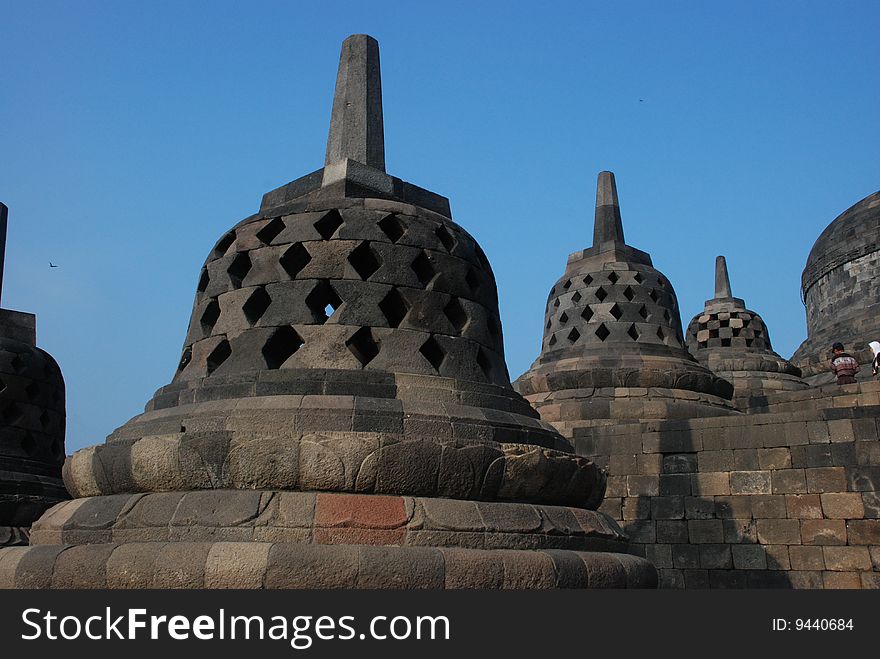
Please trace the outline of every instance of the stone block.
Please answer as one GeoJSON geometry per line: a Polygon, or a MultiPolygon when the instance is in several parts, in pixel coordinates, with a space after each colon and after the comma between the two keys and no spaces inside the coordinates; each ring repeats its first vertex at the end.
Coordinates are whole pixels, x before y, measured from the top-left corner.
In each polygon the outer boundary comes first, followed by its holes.
{"type": "Polygon", "coordinates": [[[767,556],[767,563],[768,569],[791,570],[789,550],[789,545],[763,545],[767,556]]]}
{"type": "Polygon", "coordinates": [[[861,494],[854,492],[835,492],[835,493],[820,494],[822,506],[825,517],[833,519],[855,519],[864,517],[865,511],[861,494]]]}
{"type": "Polygon", "coordinates": [[[660,494],[660,475],[633,475],[626,477],[626,488],[628,496],[656,496],[660,494]]]}
{"type": "Polygon", "coordinates": [[[659,495],[687,495],[691,493],[691,476],[687,474],[659,474],[659,495]]]}
{"type": "Polygon", "coordinates": [[[652,503],[661,497],[628,497],[623,499],[622,509],[623,519],[625,520],[648,519],[652,517],[652,503]]]}
{"type": "Polygon", "coordinates": [[[718,518],[752,518],[752,510],[751,497],[747,495],[737,496],[719,496],[715,497],[715,513],[718,518]]]}
{"type": "Polygon", "coordinates": [[[690,542],[697,544],[719,543],[723,543],[723,529],[721,520],[688,520],[688,531],[690,542]]]}
{"type": "Polygon", "coordinates": [[[458,548],[442,548],[445,567],[445,589],[497,589],[502,587],[504,582],[504,565],[500,556],[495,552],[480,552],[470,551],[458,548]]]}
{"type": "Polygon", "coordinates": [[[784,495],[757,495],[751,497],[752,513],[754,518],[758,519],[763,518],[773,519],[774,518],[783,518],[787,517],[786,503],[784,495]]]}
{"type": "Polygon", "coordinates": [[[842,520],[814,519],[816,520],[803,520],[801,523],[801,536],[804,545],[845,545],[847,541],[846,523],[842,520]]]}
{"type": "Polygon", "coordinates": [[[843,546],[824,546],[823,550],[826,569],[830,571],[844,571],[871,570],[873,567],[870,554],[867,547],[843,546]]]}
{"type": "Polygon", "coordinates": [[[685,589],[706,589],[710,588],[709,574],[707,569],[689,569],[684,571],[685,589]]]}
{"type": "Polygon", "coordinates": [[[847,522],[847,537],[849,545],[880,545],[880,520],[851,520],[847,522]]]}
{"type": "Polygon", "coordinates": [[[715,517],[715,503],[712,498],[684,497],[685,515],[686,519],[711,519],[715,517]]]}
{"type": "Polygon", "coordinates": [[[358,547],[339,545],[333,546],[319,545],[275,544],[270,548],[264,584],[266,588],[354,588],[357,582],[359,560],[358,547]]]}
{"type": "Polygon", "coordinates": [[[771,478],[772,490],[774,494],[797,494],[806,492],[806,481],[803,469],[780,469],[771,472],[771,478]]]}
{"type": "Polygon", "coordinates": [[[694,495],[705,496],[727,495],[731,494],[730,475],[726,472],[710,472],[706,473],[696,473],[691,476],[691,490],[694,495]]]}
{"type": "Polygon", "coordinates": [[[733,450],[715,450],[711,451],[703,451],[698,454],[699,468],[701,472],[724,472],[731,471],[734,465],[733,454],[733,450]]]}
{"type": "Polygon", "coordinates": [[[70,589],[90,589],[107,587],[106,572],[106,561],[116,548],[116,544],[101,544],[99,545],[83,545],[70,547],[59,554],[55,562],[54,571],[51,575],[53,588],[70,589]]]}
{"type": "Polygon", "coordinates": [[[790,452],[788,448],[766,448],[757,450],[758,460],[759,466],[761,470],[775,470],[790,469],[792,465],[790,452]]]}
{"type": "Polygon", "coordinates": [[[771,479],[769,471],[735,471],[730,473],[730,494],[771,494],[771,479]]]}
{"type": "Polygon", "coordinates": [[[688,525],[687,521],[681,520],[658,520],[656,523],[656,541],[662,543],[689,543],[688,525]]]}
{"type": "Polygon", "coordinates": [[[785,496],[787,516],[794,519],[821,519],[823,516],[820,495],[810,494],[794,494],[785,496]]]}
{"type": "Polygon", "coordinates": [[[823,587],[826,589],[861,589],[861,582],[860,573],[856,572],[823,572],[823,587]]]}
{"type": "Polygon", "coordinates": [[[697,453],[674,453],[662,456],[662,473],[672,474],[689,473],[697,472],[697,453]]]}
{"type": "Polygon", "coordinates": [[[809,468],[805,470],[806,481],[807,485],[807,492],[814,493],[843,492],[847,491],[847,480],[846,469],[842,467],[827,467],[823,468],[809,468]]]}
{"type": "Polygon", "coordinates": [[[651,517],[656,520],[665,519],[684,519],[685,513],[684,496],[660,496],[651,498],[651,517]]]}
{"type": "Polygon", "coordinates": [[[671,545],[673,568],[686,569],[700,568],[700,548],[698,545],[684,544],[671,545]]]}
{"type": "Polygon", "coordinates": [[[821,546],[790,546],[789,551],[791,567],[794,570],[825,570],[824,557],[824,553],[821,546]]]}
{"type": "Polygon", "coordinates": [[[752,471],[759,470],[758,449],[738,449],[734,451],[734,469],[738,471],[752,471]]]}
{"type": "Polygon", "coordinates": [[[707,569],[729,569],[733,566],[731,556],[731,547],[726,544],[703,544],[699,546],[700,552],[700,567],[707,569]]]}
{"type": "Polygon", "coordinates": [[[205,588],[249,589],[262,588],[267,568],[269,555],[272,544],[255,542],[246,543],[232,542],[219,542],[212,545],[207,556],[205,571],[205,588]]]}
{"type": "Polygon", "coordinates": [[[724,542],[735,544],[742,543],[758,543],[756,521],[751,519],[723,519],[722,524],[724,535],[724,542]]]}
{"type": "Polygon", "coordinates": [[[763,544],[801,544],[800,521],[791,519],[757,519],[757,533],[759,542],[763,544]]]}
{"type": "Polygon", "coordinates": [[[767,563],[766,553],[763,547],[759,545],[747,544],[740,544],[731,546],[732,554],[733,567],[739,570],[752,569],[767,569],[767,563]]]}

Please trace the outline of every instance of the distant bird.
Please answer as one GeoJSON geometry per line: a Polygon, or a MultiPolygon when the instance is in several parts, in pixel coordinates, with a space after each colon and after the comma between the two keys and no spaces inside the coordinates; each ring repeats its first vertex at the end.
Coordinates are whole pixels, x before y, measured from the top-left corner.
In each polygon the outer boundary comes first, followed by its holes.
{"type": "Polygon", "coordinates": [[[640,104],[642,102],[644,102],[644,99],[639,99],[640,104]]]}
{"type": "Polygon", "coordinates": [[[55,268],[60,266],[54,264],[51,262],[49,262],[50,269],[51,268],[55,268]]]}

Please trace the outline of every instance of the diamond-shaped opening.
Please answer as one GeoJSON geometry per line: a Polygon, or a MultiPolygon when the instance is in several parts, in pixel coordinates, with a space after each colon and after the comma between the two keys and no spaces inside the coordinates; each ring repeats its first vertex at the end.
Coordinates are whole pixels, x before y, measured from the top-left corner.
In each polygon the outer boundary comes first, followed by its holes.
{"type": "Polygon", "coordinates": [[[492,382],[492,363],[483,347],[479,347],[476,360],[478,365],[488,380],[492,382]]]}
{"type": "Polygon", "coordinates": [[[556,298],[554,301],[553,306],[557,308],[560,306],[560,302],[559,298],[556,298]]]}
{"type": "Polygon", "coordinates": [[[11,366],[16,373],[21,373],[25,369],[26,365],[25,361],[21,358],[20,354],[15,354],[15,355],[10,362],[11,366]]]}
{"type": "Polygon", "coordinates": [[[601,287],[600,287],[596,290],[595,294],[596,298],[601,302],[608,296],[608,293],[601,287]]]}
{"type": "Polygon", "coordinates": [[[546,326],[547,330],[548,329],[551,327],[552,323],[552,319],[548,319],[546,326]]]}
{"type": "Polygon", "coordinates": [[[635,296],[635,294],[633,290],[630,286],[628,286],[624,289],[623,293],[624,297],[629,301],[633,300],[635,296]]]}
{"type": "Polygon", "coordinates": [[[38,447],[36,442],[31,432],[30,431],[26,431],[23,438],[21,442],[21,446],[27,455],[32,456],[37,452],[38,447]]]}
{"type": "Polygon", "coordinates": [[[224,255],[235,240],[235,231],[230,231],[219,240],[212,251],[212,258],[218,258],[224,255]]]}
{"type": "Polygon", "coordinates": [[[616,273],[612,271],[608,276],[608,279],[611,284],[617,284],[615,283],[619,280],[619,276],[616,273]]]}
{"type": "Polygon", "coordinates": [[[25,389],[25,394],[29,400],[34,400],[39,395],[40,391],[39,385],[35,382],[31,382],[25,389]]]}
{"type": "Polygon", "coordinates": [[[406,230],[405,227],[397,216],[393,213],[386,216],[377,223],[379,227],[392,243],[396,243],[402,237],[406,230]]]}
{"type": "Polygon", "coordinates": [[[313,225],[324,240],[329,240],[344,223],[339,211],[334,209],[327,213],[313,225]]]}
{"type": "Polygon", "coordinates": [[[264,288],[260,287],[255,290],[244,304],[242,308],[245,316],[251,326],[257,323],[268,308],[272,302],[271,298],[264,288]]]}
{"type": "Polygon", "coordinates": [[[381,261],[376,253],[371,247],[369,241],[362,241],[352,252],[348,257],[348,260],[360,278],[365,281],[381,267],[381,261]]]}
{"type": "Polygon", "coordinates": [[[631,324],[627,331],[627,333],[633,341],[637,341],[640,335],[640,334],[635,324],[631,324]]]}
{"type": "Polygon", "coordinates": [[[572,297],[572,302],[576,304],[583,298],[579,292],[575,292],[572,297]]]}
{"type": "Polygon", "coordinates": [[[662,277],[658,277],[658,283],[659,287],[664,288],[666,287],[666,282],[664,278],[662,277]]]}
{"type": "Polygon", "coordinates": [[[360,363],[363,368],[375,358],[379,351],[379,343],[374,339],[370,327],[363,327],[358,330],[347,340],[345,345],[360,363]]]}
{"type": "Polygon", "coordinates": [[[718,338],[719,334],[719,333],[718,329],[710,329],[709,332],[709,337],[712,338],[718,338]]]}
{"type": "Polygon", "coordinates": [[[208,272],[206,268],[203,268],[200,275],[199,281],[197,287],[198,292],[203,293],[206,291],[210,280],[208,272]]]}
{"type": "Polygon", "coordinates": [[[268,245],[286,228],[284,221],[279,217],[274,218],[255,234],[256,236],[263,244],[268,245]]]}
{"type": "Polygon", "coordinates": [[[388,293],[378,305],[390,327],[397,328],[403,320],[411,307],[410,304],[395,287],[388,293]]]}
{"type": "Polygon", "coordinates": [[[584,284],[588,286],[593,282],[593,280],[592,276],[588,275],[583,279],[584,284]]]}
{"type": "Polygon", "coordinates": [[[749,338],[748,337],[745,341],[747,347],[751,347],[753,344],[753,339],[749,338]]]}
{"type": "Polygon", "coordinates": [[[668,322],[670,322],[671,318],[671,315],[668,309],[665,309],[663,315],[664,319],[668,322]]]}
{"type": "Polygon", "coordinates": [[[729,325],[729,320],[724,319],[726,320],[721,320],[719,321],[720,325],[720,327],[728,327],[729,325]]]}
{"type": "Polygon", "coordinates": [[[318,324],[324,324],[342,304],[342,300],[327,280],[321,280],[314,287],[306,297],[305,302],[307,306],[311,311],[313,316],[314,322],[318,324]]]}
{"type": "Polygon", "coordinates": [[[567,290],[571,287],[572,283],[571,280],[567,280],[563,285],[563,287],[566,291],[567,290]]]}
{"type": "Polygon", "coordinates": [[[737,337],[739,336],[741,332],[741,328],[734,328],[733,327],[732,332],[733,337],[737,337]]]}
{"type": "Polygon", "coordinates": [[[178,371],[182,371],[192,360],[192,351],[191,347],[186,347],[183,352],[180,360],[178,366],[178,371]]]}
{"type": "Polygon", "coordinates": [[[605,325],[606,324],[602,323],[595,332],[595,334],[600,340],[604,342],[611,333],[605,325]]]}
{"type": "Polygon", "coordinates": [[[239,252],[227,269],[234,288],[240,288],[243,280],[252,267],[252,262],[247,252],[239,252]]]}
{"type": "Polygon", "coordinates": [[[556,344],[557,340],[555,335],[552,335],[548,343],[549,346],[552,346],[556,344]]]}
{"type": "MultiPolygon", "coordinates": [[[[665,341],[665,334],[662,328],[663,327],[658,327],[656,334],[661,341],[665,341]]],[[[703,342],[703,347],[705,347],[705,342],[703,342]]]]}
{"type": "Polygon", "coordinates": [[[478,294],[481,284],[481,280],[479,275],[475,268],[469,268],[465,278],[466,282],[470,289],[474,294],[478,294]]]}
{"type": "Polygon", "coordinates": [[[9,425],[13,425],[22,419],[23,413],[20,407],[12,400],[2,411],[2,418],[5,423],[9,425]]]}
{"type": "Polygon", "coordinates": [[[420,347],[419,351],[427,360],[438,373],[446,356],[446,351],[436,340],[432,335],[420,347]]]}
{"type": "Polygon", "coordinates": [[[581,316],[584,320],[589,322],[593,316],[594,314],[593,310],[588,306],[582,311],[581,316]]]}
{"type": "Polygon", "coordinates": [[[41,426],[44,431],[48,430],[51,424],[51,418],[46,411],[43,411],[40,416],[39,419],[41,426]]]}
{"type": "Polygon", "coordinates": [[[279,263],[292,280],[294,279],[303,268],[311,261],[312,257],[304,246],[300,243],[295,243],[288,249],[284,253],[279,259],[279,263]]]}
{"type": "Polygon", "coordinates": [[[721,342],[722,347],[730,347],[731,345],[731,339],[722,339],[721,342]]]}
{"type": "Polygon", "coordinates": [[[573,328],[568,334],[567,337],[570,343],[574,343],[577,342],[581,335],[577,328],[573,328]]]}
{"type": "Polygon", "coordinates": [[[203,332],[208,335],[216,324],[221,312],[219,304],[216,299],[212,299],[206,307],[200,319],[200,322],[203,332]]]}
{"type": "Polygon", "coordinates": [[[623,312],[619,306],[615,303],[610,309],[609,312],[616,320],[620,320],[623,314],[623,312]]]}
{"type": "Polygon", "coordinates": [[[461,304],[458,298],[453,297],[443,310],[444,313],[458,333],[461,333],[465,326],[467,325],[469,318],[466,311],[461,304]]]}
{"type": "Polygon", "coordinates": [[[564,312],[560,315],[559,320],[561,324],[563,324],[567,323],[569,319],[568,315],[564,312]]]}
{"type": "Polygon", "coordinates": [[[649,316],[649,313],[646,306],[642,304],[638,312],[641,317],[645,320],[647,320],[649,316]]]}
{"type": "Polygon", "coordinates": [[[278,369],[295,353],[301,348],[304,342],[298,333],[291,326],[286,326],[277,328],[263,346],[262,353],[268,369],[278,369]]]}
{"type": "Polygon", "coordinates": [[[643,280],[643,278],[640,273],[636,272],[633,278],[636,282],[640,284],[643,280]]]}
{"type": "Polygon", "coordinates": [[[755,331],[754,329],[754,337],[756,338],[760,338],[763,336],[763,332],[760,330],[756,329],[755,331]]]}
{"type": "Polygon", "coordinates": [[[50,448],[53,456],[57,457],[61,457],[63,454],[63,443],[57,438],[53,440],[50,448]]]}
{"type": "Polygon", "coordinates": [[[214,348],[207,358],[207,374],[210,375],[226,361],[231,354],[231,346],[227,340],[224,340],[214,348]]]}
{"type": "Polygon", "coordinates": [[[446,250],[446,251],[451,253],[457,242],[455,238],[444,225],[439,225],[435,230],[435,234],[446,250]]]}
{"type": "Polygon", "coordinates": [[[652,289],[650,294],[649,295],[651,299],[656,304],[659,298],[659,295],[656,290],[657,289],[652,289]]]}
{"type": "Polygon", "coordinates": [[[413,261],[410,267],[416,275],[419,281],[423,286],[427,286],[435,276],[436,272],[426,252],[422,251],[413,261]]]}

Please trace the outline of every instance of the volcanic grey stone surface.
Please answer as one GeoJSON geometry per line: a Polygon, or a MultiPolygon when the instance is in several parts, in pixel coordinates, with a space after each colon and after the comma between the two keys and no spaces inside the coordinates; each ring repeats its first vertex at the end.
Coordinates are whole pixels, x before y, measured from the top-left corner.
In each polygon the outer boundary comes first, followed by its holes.
{"type": "Polygon", "coordinates": [[[652,418],[681,418],[731,413],[732,385],[696,362],[685,348],[677,300],[670,281],[654,268],[649,255],[625,244],[614,174],[601,172],[598,181],[593,247],[570,255],[566,271],[550,292],[545,317],[545,328],[541,354],[514,386],[535,406],[545,421],[550,421],[569,438],[573,427],[617,420],[652,418]]]}
{"type": "Polygon", "coordinates": [[[804,378],[812,384],[821,384],[834,379],[829,374],[832,343],[839,341],[864,365],[860,377],[869,379],[872,354],[867,345],[869,341],[880,340],[880,190],[859,201],[836,218],[816,240],[803,271],[801,291],[805,303],[808,336],[791,358],[792,363],[802,369],[804,378]]]}
{"type": "Polygon", "coordinates": [[[733,297],[725,257],[716,257],[715,296],[706,302],[703,312],[692,319],[687,330],[687,345],[690,353],[715,373],[734,384],[736,398],[742,408],[748,408],[748,398],[777,392],[802,389],[808,386],[800,377],[800,370],[773,351],[768,330],[760,316],[746,307],[742,299],[733,297]]]}
{"type": "Polygon", "coordinates": [[[626,545],[618,527],[597,509],[604,495],[606,474],[589,460],[567,452],[571,445],[512,388],[506,368],[495,281],[490,265],[474,239],[452,219],[447,199],[385,174],[378,44],[366,35],[354,35],[343,43],[325,168],[264,195],[260,211],[221,236],[202,268],[184,347],[172,382],[158,390],[144,412],[111,434],[105,444],[78,451],[65,464],[64,479],[77,499],[48,513],[39,524],[38,545],[25,552],[0,552],[0,583],[18,587],[310,587],[407,588],[474,587],[519,588],[655,586],[656,570],[644,559],[616,553],[626,545]]]}
{"type": "MultiPolygon", "coordinates": [[[[0,308],[0,546],[26,544],[30,526],[45,510],[67,496],[60,477],[64,458],[65,416],[65,395],[64,382],[58,365],[50,355],[36,346],[36,320],[34,315],[0,308]]],[[[0,242],[5,249],[7,211],[6,206],[0,203],[0,242]]],[[[0,262],[0,281],[2,281],[2,262],[0,262]]]]}

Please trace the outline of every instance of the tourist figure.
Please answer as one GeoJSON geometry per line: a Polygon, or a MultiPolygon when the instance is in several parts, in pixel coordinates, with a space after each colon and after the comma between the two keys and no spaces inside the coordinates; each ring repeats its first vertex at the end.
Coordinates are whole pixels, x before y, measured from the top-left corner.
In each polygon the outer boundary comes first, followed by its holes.
{"type": "Polygon", "coordinates": [[[879,371],[880,373],[880,341],[872,341],[868,344],[871,349],[873,353],[872,366],[872,375],[876,377],[879,371]]]}
{"type": "Polygon", "coordinates": [[[837,342],[832,345],[833,355],[831,362],[831,368],[837,379],[837,385],[852,384],[856,382],[855,375],[859,370],[859,365],[857,360],[849,354],[844,351],[843,343],[837,342]]]}

